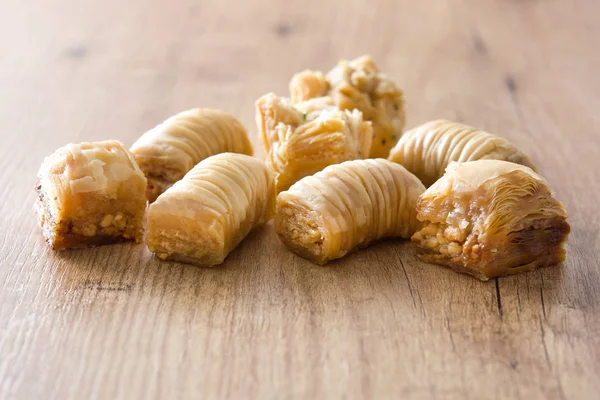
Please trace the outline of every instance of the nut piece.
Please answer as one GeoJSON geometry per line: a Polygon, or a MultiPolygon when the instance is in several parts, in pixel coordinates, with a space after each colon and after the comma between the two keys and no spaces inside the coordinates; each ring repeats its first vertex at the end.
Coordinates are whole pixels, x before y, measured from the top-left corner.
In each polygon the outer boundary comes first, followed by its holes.
{"type": "Polygon", "coordinates": [[[420,197],[417,208],[417,218],[423,222],[422,229],[413,235],[412,240],[423,249],[421,260],[450,267],[458,272],[470,274],[482,280],[529,271],[539,267],[554,265],[565,260],[564,246],[570,230],[565,209],[561,203],[555,199],[545,180],[528,167],[504,161],[492,160],[480,160],[471,162],[450,164],[444,176],[433,185],[420,197]]]}
{"type": "Polygon", "coordinates": [[[442,176],[449,163],[453,161],[459,162],[474,161],[483,159],[504,160],[527,166],[533,168],[530,159],[516,147],[505,139],[475,128],[459,123],[446,120],[435,120],[412,129],[404,134],[390,153],[388,159],[401,164],[418,177],[427,186],[431,185],[442,176]]]}
{"type": "Polygon", "coordinates": [[[266,167],[262,161],[246,155],[230,153],[223,153],[205,159],[196,166],[181,180],[175,184],[149,206],[146,221],[146,242],[149,249],[163,259],[175,260],[202,266],[212,266],[222,263],[226,257],[246,236],[252,229],[267,222],[272,216],[274,211],[275,195],[273,183],[273,175],[266,167]]]}
{"type": "Polygon", "coordinates": [[[360,111],[342,111],[335,107],[329,97],[316,98],[292,106],[287,99],[277,97],[274,93],[270,93],[261,97],[256,103],[256,118],[266,156],[268,167],[276,173],[276,192],[288,189],[293,183],[306,176],[314,174],[329,165],[349,160],[367,157],[371,145],[372,135],[371,123],[363,121],[360,111]]]}
{"type": "Polygon", "coordinates": [[[151,202],[155,201],[158,196],[180,179],[200,161],[210,156],[225,152],[231,152],[252,155],[253,151],[246,130],[238,120],[230,114],[222,111],[210,109],[192,109],[175,115],[144,134],[135,142],[131,148],[137,162],[148,179],[147,199],[151,202]]]}
{"type": "Polygon", "coordinates": [[[35,207],[39,223],[49,244],[56,250],[86,247],[133,239],[140,243],[143,235],[142,222],[146,204],[145,194],[146,188],[146,179],[129,151],[117,140],[91,143],[71,144],[61,148],[45,159],[39,171],[36,188],[38,195],[35,207]],[[121,215],[123,223],[115,226],[112,219],[113,214],[121,215]]]}
{"type": "Polygon", "coordinates": [[[277,206],[275,218],[275,228],[280,238],[286,246],[301,256],[322,265],[331,260],[342,257],[357,247],[364,247],[375,240],[392,237],[408,238],[417,230],[416,205],[419,196],[425,189],[421,182],[403,167],[383,159],[369,159],[349,161],[336,165],[331,165],[315,175],[303,178],[286,191],[280,193],[277,198],[277,206]]]}
{"type": "Polygon", "coordinates": [[[342,60],[325,76],[320,72],[308,70],[303,71],[295,75],[291,80],[289,87],[293,104],[317,97],[331,96],[336,106],[343,110],[352,110],[357,109],[363,113],[363,118],[373,123],[373,140],[369,158],[387,157],[390,150],[396,143],[402,134],[405,123],[405,115],[403,93],[385,74],[381,73],[370,56],[366,55],[350,61],[342,60]]]}

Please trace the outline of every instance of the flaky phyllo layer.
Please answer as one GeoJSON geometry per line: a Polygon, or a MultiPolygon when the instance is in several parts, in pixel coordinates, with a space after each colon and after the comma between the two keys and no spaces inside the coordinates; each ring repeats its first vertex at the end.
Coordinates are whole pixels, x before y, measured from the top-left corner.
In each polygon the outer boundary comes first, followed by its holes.
{"type": "Polygon", "coordinates": [[[369,154],[369,158],[387,157],[390,150],[401,136],[404,128],[405,120],[405,115],[403,93],[393,81],[379,70],[373,59],[366,55],[350,61],[342,60],[326,74],[316,71],[306,70],[294,75],[289,85],[292,103],[296,104],[318,97],[329,96],[337,107],[343,110],[352,110],[356,109],[362,112],[364,120],[372,122],[373,130],[373,141],[369,154]]]}
{"type": "Polygon", "coordinates": [[[390,152],[388,159],[402,165],[417,176],[427,186],[431,185],[443,175],[446,168],[451,162],[463,162],[474,161],[483,159],[508,161],[534,168],[529,158],[515,146],[503,138],[470,126],[447,120],[434,120],[407,131],[390,152]]]}
{"type": "Polygon", "coordinates": [[[378,239],[391,237],[408,238],[417,230],[416,201],[425,188],[418,179],[401,166],[383,159],[369,159],[349,161],[328,167],[315,175],[304,178],[285,191],[278,195],[275,219],[275,228],[283,243],[298,254],[318,264],[324,264],[331,260],[342,257],[355,248],[365,246],[378,239]]]}
{"type": "Polygon", "coordinates": [[[233,115],[219,110],[209,109],[192,109],[174,115],[141,136],[134,144],[131,149],[138,164],[148,179],[147,198],[151,203],[161,194],[180,179],[198,163],[204,159],[223,152],[231,152],[252,155],[253,151],[246,130],[242,125],[233,115]]]}
{"type": "Polygon", "coordinates": [[[417,206],[418,218],[424,225],[411,239],[424,250],[422,260],[449,266],[460,272],[465,272],[484,280],[492,277],[513,274],[559,263],[565,260],[564,244],[570,229],[566,220],[567,214],[562,204],[556,200],[544,179],[527,167],[503,161],[483,160],[471,162],[450,164],[444,176],[428,189],[421,197],[417,206]]]}
{"type": "Polygon", "coordinates": [[[256,118],[266,156],[267,166],[276,173],[276,185],[277,191],[285,190],[302,178],[320,171],[327,166],[349,160],[364,158],[368,156],[372,139],[371,123],[363,121],[361,112],[357,110],[349,111],[342,111],[333,105],[331,98],[326,97],[313,99],[292,106],[288,100],[271,93],[261,97],[256,104],[257,113],[256,118]]]}
{"type": "Polygon", "coordinates": [[[274,213],[275,196],[273,184],[273,175],[260,160],[246,155],[230,153],[223,153],[203,160],[155,201],[148,208],[146,222],[146,242],[150,250],[163,259],[171,259],[204,266],[212,266],[222,263],[226,257],[246,236],[254,228],[268,222],[274,213]]]}

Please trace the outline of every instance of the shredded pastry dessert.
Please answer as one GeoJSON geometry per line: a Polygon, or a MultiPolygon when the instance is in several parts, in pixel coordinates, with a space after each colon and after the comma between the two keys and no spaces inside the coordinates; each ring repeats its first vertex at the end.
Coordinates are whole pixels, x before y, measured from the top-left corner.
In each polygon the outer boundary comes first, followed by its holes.
{"type": "Polygon", "coordinates": [[[277,198],[277,205],[275,217],[275,228],[282,242],[293,251],[305,258],[322,265],[331,260],[342,257],[357,247],[364,247],[376,240],[384,238],[408,238],[417,230],[416,205],[418,199],[425,189],[421,182],[403,167],[384,159],[369,159],[348,161],[337,165],[331,165],[315,175],[303,178],[286,191],[280,193],[277,198]]]}
{"type": "Polygon", "coordinates": [[[293,76],[289,86],[293,104],[317,97],[330,96],[336,106],[343,110],[352,110],[357,109],[362,112],[364,119],[373,123],[373,138],[369,158],[387,157],[390,150],[396,143],[402,134],[405,123],[405,114],[403,93],[392,80],[379,71],[378,67],[370,56],[366,55],[350,61],[342,60],[330,71],[325,75],[318,71],[305,70],[293,76]]]}
{"type": "Polygon", "coordinates": [[[251,230],[269,221],[274,213],[275,196],[272,173],[262,161],[246,155],[231,153],[222,153],[203,160],[148,207],[146,222],[146,243],[150,251],[162,259],[174,260],[204,266],[213,266],[222,263],[226,257],[247,235],[251,230]]]}
{"type": "Polygon", "coordinates": [[[276,188],[278,192],[288,189],[292,184],[304,177],[315,173],[330,165],[340,163],[344,161],[368,157],[372,139],[371,123],[363,121],[361,111],[342,111],[333,105],[332,99],[328,97],[316,98],[292,105],[288,100],[270,93],[261,97],[256,103],[256,118],[262,141],[268,167],[276,173],[276,188]]]}
{"type": "Polygon", "coordinates": [[[564,262],[566,253],[564,247],[570,230],[565,209],[559,201],[555,199],[545,180],[528,167],[500,160],[480,160],[466,163],[451,163],[443,177],[425,191],[419,200],[417,208],[417,217],[423,224],[421,229],[413,235],[412,240],[423,250],[421,260],[450,267],[457,271],[470,274],[482,280],[494,277],[514,274],[564,262]]]}
{"type": "Polygon", "coordinates": [[[412,129],[404,134],[390,153],[388,159],[401,164],[418,177],[428,187],[442,176],[449,163],[453,161],[459,162],[474,161],[482,159],[502,160],[516,163],[534,168],[529,158],[515,146],[503,138],[463,124],[446,120],[435,120],[412,129]]]}
{"type": "Polygon", "coordinates": [[[200,161],[210,156],[225,152],[231,152],[252,155],[253,151],[246,130],[238,120],[230,114],[222,111],[211,109],[192,109],[175,115],[147,132],[138,139],[131,148],[137,162],[148,179],[147,197],[150,202],[155,201],[158,196],[180,179],[200,161]]]}
{"type": "Polygon", "coordinates": [[[94,246],[126,240],[141,241],[143,234],[142,224],[146,201],[145,197],[146,179],[129,151],[117,140],[91,143],[70,144],[59,149],[45,159],[38,173],[36,188],[38,195],[35,205],[36,213],[45,238],[52,248],[56,250],[94,246]]]}

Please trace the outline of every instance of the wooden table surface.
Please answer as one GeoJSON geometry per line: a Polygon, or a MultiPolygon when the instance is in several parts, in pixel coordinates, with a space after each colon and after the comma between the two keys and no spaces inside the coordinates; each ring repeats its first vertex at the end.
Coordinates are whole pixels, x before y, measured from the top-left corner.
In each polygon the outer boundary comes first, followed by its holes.
{"type": "Polygon", "coordinates": [[[397,398],[478,399],[489,398],[557,399],[600,399],[600,216],[600,2],[588,0],[338,1],[216,1],[78,0],[30,1],[5,0],[0,15],[0,238],[0,399],[147,399],[151,398],[306,399],[374,399],[397,398]],[[220,268],[208,269],[157,261],[140,245],[127,244],[60,253],[50,252],[41,237],[32,213],[34,179],[42,158],[66,143],[114,138],[129,145],[144,131],[174,113],[197,106],[221,108],[237,115],[255,136],[254,100],[270,90],[285,95],[291,74],[307,67],[326,70],[341,58],[351,58],[368,52],[405,91],[409,127],[440,117],[460,120],[507,137],[531,156],[567,208],[572,228],[565,265],[483,283],[450,270],[419,262],[410,243],[384,242],[324,267],[315,266],[284,249],[270,225],[251,234],[220,268]]]}

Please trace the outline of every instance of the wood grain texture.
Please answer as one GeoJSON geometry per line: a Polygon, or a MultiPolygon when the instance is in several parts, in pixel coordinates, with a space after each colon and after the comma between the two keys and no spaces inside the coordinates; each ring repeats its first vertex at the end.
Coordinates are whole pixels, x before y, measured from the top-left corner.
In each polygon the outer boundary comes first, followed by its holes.
{"type": "Polygon", "coordinates": [[[0,18],[0,305],[0,399],[146,399],[150,398],[357,399],[413,398],[454,399],[510,398],[545,399],[595,399],[600,397],[600,216],[598,212],[600,187],[600,45],[599,2],[550,0],[414,1],[407,0],[225,1],[5,0],[0,18]],[[485,283],[417,260],[410,243],[383,242],[322,268],[296,257],[280,244],[270,225],[254,233],[216,270],[156,261],[142,246],[126,244],[55,254],[45,246],[32,215],[34,177],[43,157],[67,142],[116,138],[130,145],[142,132],[176,112],[196,106],[220,108],[235,114],[255,133],[253,100],[270,90],[285,95],[290,75],[304,68],[327,69],[339,59],[368,53],[406,90],[409,128],[435,118],[453,118],[504,136],[529,154],[569,210],[572,229],[565,265],[485,283]]]}

